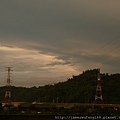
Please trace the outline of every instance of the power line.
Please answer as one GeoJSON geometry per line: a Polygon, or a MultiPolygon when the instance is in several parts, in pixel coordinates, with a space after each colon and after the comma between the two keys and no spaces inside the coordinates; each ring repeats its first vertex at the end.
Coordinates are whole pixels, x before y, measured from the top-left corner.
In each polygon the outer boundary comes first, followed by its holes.
{"type": "MultiPolygon", "coordinates": [[[[117,40],[118,40],[118,39],[120,36],[120,35],[117,35],[115,38],[108,42],[106,43],[108,44],[104,44],[102,47],[98,48],[96,48],[98,49],[91,53],[95,54],[99,52],[102,52],[103,50],[104,55],[103,53],[104,56],[103,57],[99,57],[101,55],[95,55],[92,57],[96,57],[98,58],[92,59],[93,58],[89,59],[89,65],[92,65],[90,64],[96,62],[96,64],[101,63],[101,64],[106,60],[104,59],[108,58],[108,55],[111,54],[118,53],[119,51],[119,44],[116,48],[112,49],[111,49],[108,51],[105,50],[110,46],[114,44],[113,43],[117,40]],[[101,48],[102,48],[102,49],[101,50],[101,48]],[[106,51],[106,52],[105,53],[105,51],[106,51]]],[[[119,57],[116,61],[116,62],[113,63],[117,63],[119,61],[119,57]]],[[[106,62],[109,63],[109,62],[110,61],[106,62]]],[[[104,65],[106,65],[105,63],[104,65]]],[[[111,61],[110,62],[111,64],[111,61]]]]}
{"type": "MultiPolygon", "coordinates": [[[[98,49],[94,52],[92,53],[96,53],[100,51],[104,51],[104,54],[109,52],[105,52],[104,48],[106,48],[113,43],[113,41],[118,39],[120,36],[119,34],[118,36],[113,39],[102,47],[102,49],[98,49]]],[[[119,45],[118,47],[110,50],[109,53],[114,51],[115,50],[119,48],[119,45]]],[[[100,57],[98,60],[98,58],[94,58],[96,59],[93,59],[93,61],[100,60],[100,57]]],[[[102,57],[101,59],[103,59],[102,57]]]]}

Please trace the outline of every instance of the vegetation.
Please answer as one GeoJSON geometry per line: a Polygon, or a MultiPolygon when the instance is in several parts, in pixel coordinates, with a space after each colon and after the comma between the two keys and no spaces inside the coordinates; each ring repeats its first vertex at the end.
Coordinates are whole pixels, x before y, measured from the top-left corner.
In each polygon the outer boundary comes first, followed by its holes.
{"type": "MultiPolygon", "coordinates": [[[[11,87],[12,97],[13,101],[18,101],[23,102],[21,101],[28,102],[32,102],[36,101],[41,102],[62,102],[67,103],[65,102],[78,103],[91,103],[94,101],[95,91],[96,93],[97,75],[97,69],[93,69],[95,70],[89,70],[85,71],[81,74],[80,75],[72,76],[73,77],[66,80],[68,81],[64,82],[60,82],[56,84],[52,85],[48,85],[36,87],[27,88],[23,87],[17,87],[13,86],[11,87]]],[[[119,84],[120,86],[120,74],[112,74],[110,75],[106,73],[102,73],[101,76],[102,88],[103,98],[105,103],[120,103],[120,89],[119,84]]],[[[2,101],[4,100],[5,90],[6,90],[5,85],[4,87],[0,87],[0,101],[2,101]]]]}

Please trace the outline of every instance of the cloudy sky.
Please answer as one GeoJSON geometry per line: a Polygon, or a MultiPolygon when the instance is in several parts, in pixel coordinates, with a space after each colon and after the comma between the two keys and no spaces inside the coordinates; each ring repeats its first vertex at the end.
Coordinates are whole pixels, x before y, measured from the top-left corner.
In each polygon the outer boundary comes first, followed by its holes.
{"type": "Polygon", "coordinates": [[[65,81],[73,75],[77,75],[88,69],[100,68],[102,72],[111,74],[120,72],[120,53],[119,55],[120,47],[120,0],[0,0],[0,86],[6,84],[5,82],[6,76],[5,67],[11,66],[13,70],[12,79],[12,85],[17,86],[24,86],[28,87],[35,86],[40,86],[48,84],[53,84],[61,81],[65,81]]]}

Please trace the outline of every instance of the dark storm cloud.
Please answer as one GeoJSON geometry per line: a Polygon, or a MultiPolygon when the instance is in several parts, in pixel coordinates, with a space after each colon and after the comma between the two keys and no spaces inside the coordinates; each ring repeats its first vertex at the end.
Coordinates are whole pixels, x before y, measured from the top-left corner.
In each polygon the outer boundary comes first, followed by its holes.
{"type": "Polygon", "coordinates": [[[50,66],[49,65],[51,66],[60,65],[72,65],[71,62],[67,61],[63,62],[53,62],[46,65],[50,66]]]}
{"type": "MultiPolygon", "coordinates": [[[[106,32],[108,30],[112,32],[116,27],[115,22],[119,20],[115,19],[112,20],[113,16],[107,16],[107,13],[102,12],[102,8],[99,11],[100,6],[98,4],[100,3],[94,2],[97,4],[98,8],[98,9],[91,4],[88,7],[87,1],[71,1],[71,0],[66,2],[64,1],[58,1],[52,0],[45,2],[47,1],[37,1],[33,3],[32,1],[26,1],[28,2],[20,1],[17,2],[13,0],[9,1],[4,0],[6,1],[1,1],[1,22],[1,31],[2,35],[6,34],[10,34],[18,36],[30,38],[35,39],[36,42],[40,42],[48,44],[57,45],[59,44],[64,46],[64,41],[67,39],[69,42],[69,39],[73,39],[77,37],[80,41],[86,40],[87,42],[88,38],[90,42],[93,37],[94,42],[96,37],[97,40],[99,35],[101,38],[101,31],[105,31],[106,32]]],[[[107,6],[105,6],[104,9],[107,9],[107,6]]],[[[104,5],[104,3],[100,5],[104,5]]]]}

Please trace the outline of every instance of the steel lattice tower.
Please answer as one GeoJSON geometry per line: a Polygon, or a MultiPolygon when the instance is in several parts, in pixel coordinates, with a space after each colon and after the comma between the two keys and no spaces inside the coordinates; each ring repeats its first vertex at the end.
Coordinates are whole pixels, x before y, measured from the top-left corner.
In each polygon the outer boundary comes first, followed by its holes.
{"type": "Polygon", "coordinates": [[[6,87],[5,100],[4,99],[5,105],[10,106],[12,105],[11,92],[10,88],[10,84],[11,80],[10,79],[11,75],[10,77],[11,73],[10,74],[11,70],[12,72],[11,67],[5,67],[7,68],[6,72],[7,70],[7,82],[6,87]]]}
{"type": "Polygon", "coordinates": [[[94,103],[97,104],[103,104],[103,99],[102,95],[101,82],[100,73],[100,69],[98,69],[97,83],[96,92],[95,99],[94,103]]]}

